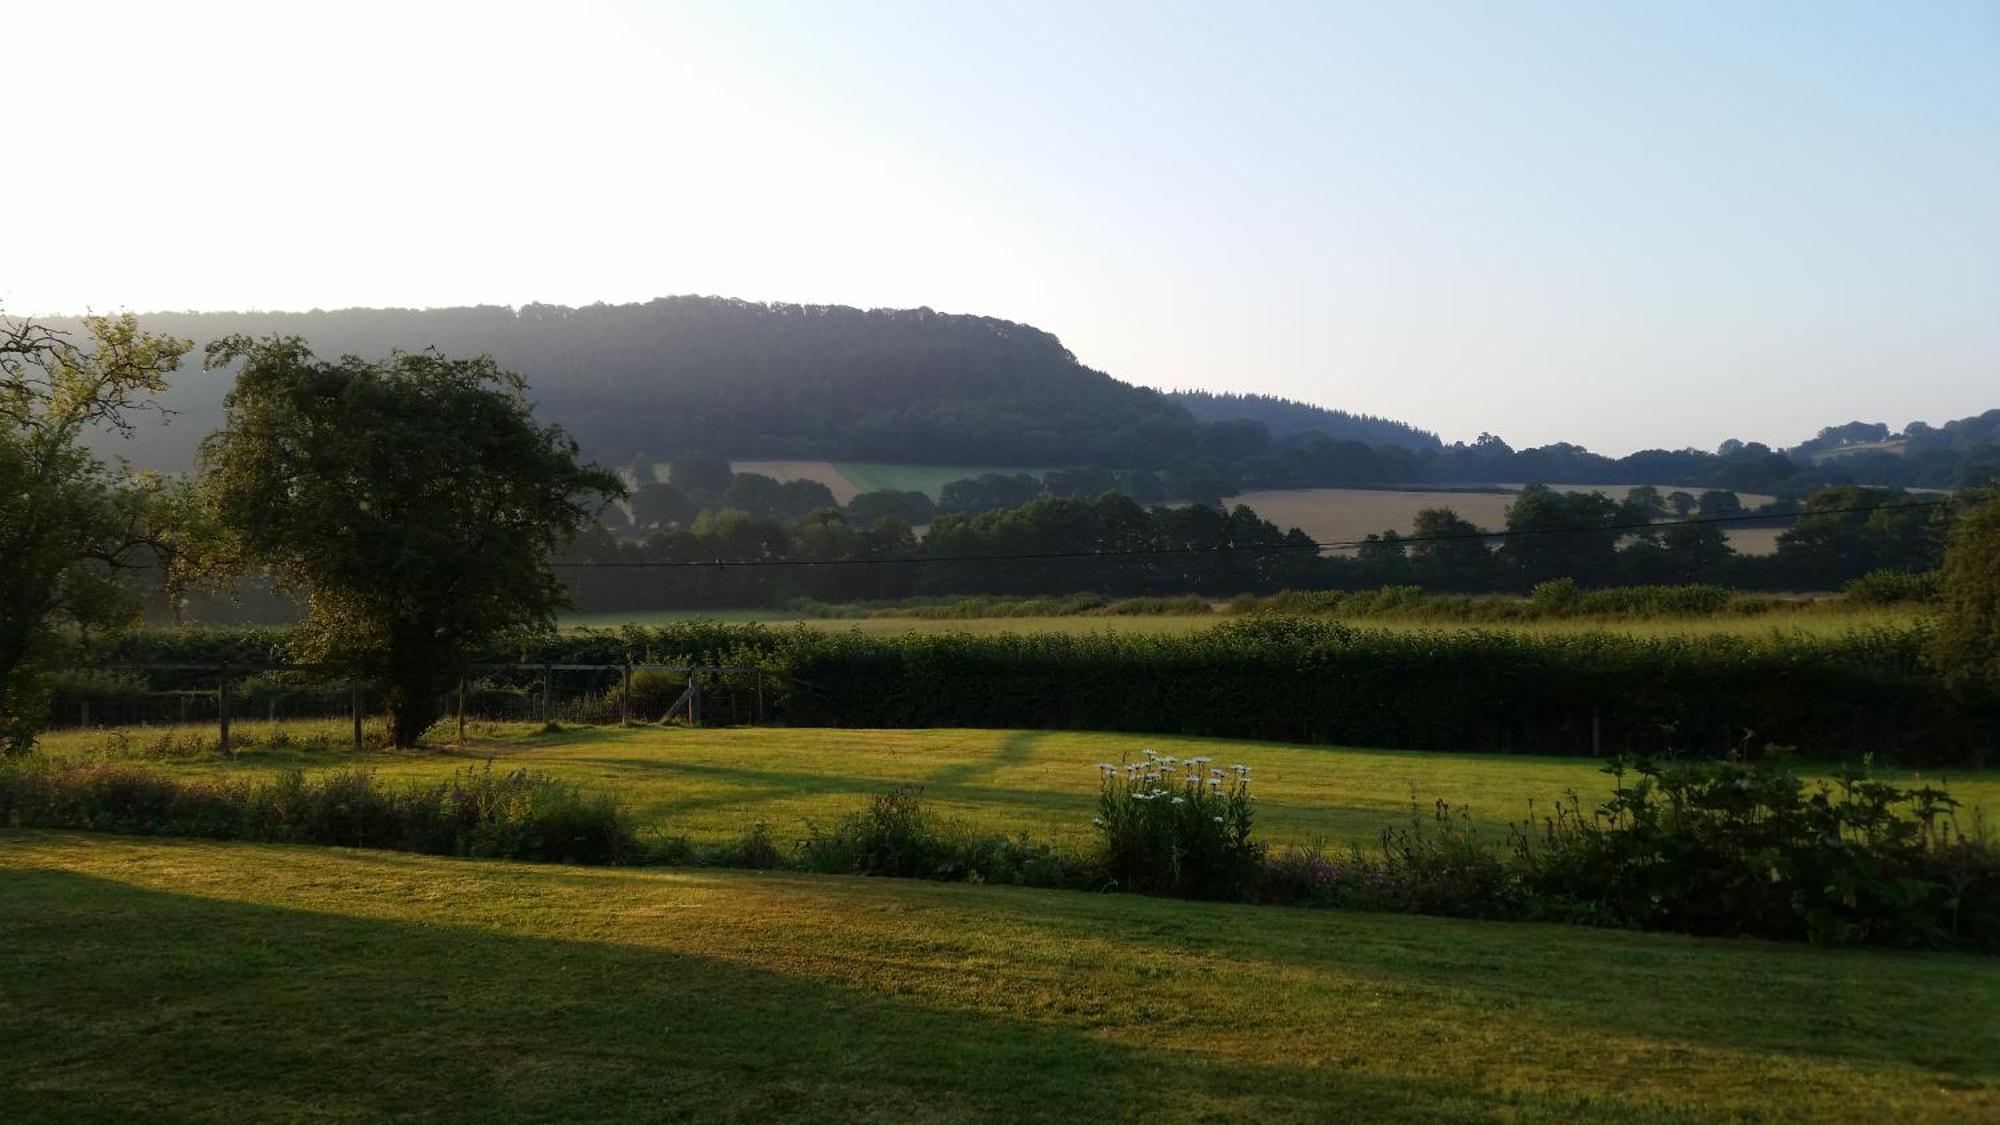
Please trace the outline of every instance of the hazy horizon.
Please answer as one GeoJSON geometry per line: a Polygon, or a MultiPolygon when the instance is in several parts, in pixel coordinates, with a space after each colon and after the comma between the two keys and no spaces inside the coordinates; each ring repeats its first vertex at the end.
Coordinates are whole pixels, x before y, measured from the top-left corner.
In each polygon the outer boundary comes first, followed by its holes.
{"type": "Polygon", "coordinates": [[[1745,439],[1789,446],[1838,421],[1940,422],[2000,406],[2000,5],[1965,1],[1901,7],[1843,4],[1617,6],[1517,4],[1016,7],[981,11],[914,4],[578,4],[553,17],[530,5],[62,5],[8,11],[18,42],[48,44],[17,66],[18,116],[76,134],[71,163],[11,176],[0,201],[17,228],[0,276],[0,306],[10,313],[619,304],[686,292],[785,303],[933,309],[1016,320],[1053,333],[1085,364],[1136,385],[1274,395],[1405,421],[1460,441],[1491,430],[1518,447],[1570,440],[1608,454],[1745,439]]]}

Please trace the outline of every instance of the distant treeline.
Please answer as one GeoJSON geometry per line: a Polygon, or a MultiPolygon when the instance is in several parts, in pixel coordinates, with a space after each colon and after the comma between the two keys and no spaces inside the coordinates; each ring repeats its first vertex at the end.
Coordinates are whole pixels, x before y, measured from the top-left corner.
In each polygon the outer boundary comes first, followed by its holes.
{"type": "Polygon", "coordinates": [[[1198,420],[1205,422],[1248,421],[1262,424],[1274,438],[1284,439],[1316,433],[1337,441],[1357,441],[1370,445],[1394,445],[1416,450],[1441,448],[1443,444],[1437,434],[1399,421],[1334,409],[1272,395],[1223,393],[1193,390],[1167,392],[1167,397],[1187,409],[1198,420]]]}
{"type": "MultiPolygon", "coordinates": [[[[937,513],[923,536],[891,517],[861,527],[839,509],[824,508],[794,522],[731,510],[704,512],[689,523],[634,539],[595,528],[561,555],[560,570],[579,606],[589,611],[783,605],[800,598],[836,603],[959,594],[1014,596],[1093,594],[1108,597],[1268,594],[1283,590],[1354,590],[1415,586],[1434,591],[1527,591],[1543,583],[1565,579],[1582,588],[1706,584],[1756,590],[1834,591],[1872,572],[1926,573],[1940,565],[1951,507],[1896,490],[1837,487],[1768,513],[1771,519],[1790,523],[1772,556],[1741,556],[1728,545],[1723,523],[1669,522],[1673,507],[1652,488],[1636,488],[1619,501],[1597,493],[1565,493],[1535,484],[1510,507],[1504,529],[1481,529],[1443,507],[1419,513],[1413,536],[1380,533],[1349,554],[1322,555],[1301,531],[1281,529],[1242,505],[1227,512],[1203,504],[1149,508],[1116,491],[1091,500],[1052,497],[977,515],[937,513]]],[[[1691,509],[1697,518],[1741,514],[1735,495],[1707,493],[1691,509]]]]}
{"type": "MultiPolygon", "coordinates": [[[[156,313],[143,316],[144,327],[205,342],[230,333],[298,335],[325,356],[437,348],[449,356],[488,354],[529,381],[539,414],[566,427],[590,458],[612,466],[699,451],[732,458],[802,458],[975,465],[1099,466],[1159,472],[1177,498],[1227,495],[1247,489],[1333,485],[1502,482],[1595,483],[1610,481],[1799,495],[1825,485],[1857,482],[1949,487],[1983,482],[2000,469],[1999,411],[1934,428],[1914,423],[1900,436],[1899,453],[1857,448],[1834,457],[1815,450],[1790,455],[1756,443],[1729,442],[1719,451],[1650,450],[1612,459],[1565,442],[1517,451],[1494,435],[1450,445],[1405,424],[1259,396],[1160,394],[1085,367],[1052,335],[1030,326],[980,316],[675,297],[638,304],[271,313],[156,313]]],[[[177,376],[163,404],[177,412],[169,425],[147,425],[128,441],[104,438],[99,452],[174,472],[191,467],[197,443],[217,425],[228,377],[189,369],[177,376]]]]}
{"type": "Polygon", "coordinates": [[[1856,481],[1924,487],[1972,486],[2000,478],[2000,408],[1934,427],[1920,421],[1909,423],[1902,432],[1892,432],[1886,424],[1854,422],[1824,429],[1814,438],[1788,452],[1796,458],[1810,459],[1821,467],[1835,469],[1856,481]]]}

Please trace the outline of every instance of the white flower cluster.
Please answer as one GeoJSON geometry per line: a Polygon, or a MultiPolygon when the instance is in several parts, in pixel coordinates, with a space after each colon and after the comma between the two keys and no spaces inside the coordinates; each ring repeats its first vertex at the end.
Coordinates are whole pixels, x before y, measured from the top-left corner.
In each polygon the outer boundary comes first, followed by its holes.
{"type": "Polygon", "coordinates": [[[1234,764],[1228,770],[1211,764],[1213,759],[1206,756],[1193,756],[1183,759],[1144,748],[1142,761],[1122,764],[1098,763],[1097,767],[1107,780],[1116,779],[1123,770],[1126,796],[1133,801],[1169,800],[1176,805],[1185,804],[1189,796],[1201,797],[1206,789],[1208,796],[1221,797],[1232,770],[1237,784],[1248,789],[1250,766],[1234,764]]]}

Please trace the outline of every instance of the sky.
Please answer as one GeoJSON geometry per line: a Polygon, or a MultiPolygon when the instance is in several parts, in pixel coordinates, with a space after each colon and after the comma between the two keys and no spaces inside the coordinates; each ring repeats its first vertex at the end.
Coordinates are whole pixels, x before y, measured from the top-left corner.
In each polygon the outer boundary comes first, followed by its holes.
{"type": "Polygon", "coordinates": [[[1729,436],[1786,446],[1838,421],[1939,422],[2000,406],[2000,1],[1541,3],[775,3],[136,3],[0,0],[7,117],[16,155],[0,184],[0,307],[10,313],[620,302],[680,293],[988,314],[1050,330],[1088,365],[1140,385],[1268,393],[1405,420],[1461,441],[1490,430],[1520,447],[1564,439],[1604,451],[1713,446],[1729,436]]]}

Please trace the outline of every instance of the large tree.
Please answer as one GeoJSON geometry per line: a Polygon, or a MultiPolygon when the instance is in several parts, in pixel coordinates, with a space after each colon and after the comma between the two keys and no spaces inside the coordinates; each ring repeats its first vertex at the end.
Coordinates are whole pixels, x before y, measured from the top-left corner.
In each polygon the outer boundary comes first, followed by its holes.
{"type": "Polygon", "coordinates": [[[47,701],[41,675],[64,627],[113,623],[132,614],[137,607],[113,577],[142,548],[161,541],[154,525],[160,491],[111,474],[82,444],[93,430],[126,431],[135,413],[145,408],[190,346],[188,342],[139,331],[133,317],[86,319],[81,341],[32,323],[0,319],[0,751],[19,752],[30,745],[47,701]]]}
{"type": "Polygon", "coordinates": [[[444,694],[480,653],[506,638],[548,629],[567,598],[550,565],[550,555],[624,488],[613,474],[578,462],[576,446],[560,428],[536,422],[521,379],[487,359],[451,359],[433,352],[394,355],[377,363],[350,356],[331,362],[317,360],[298,338],[219,339],[207,349],[210,368],[244,362],[225,404],[225,425],[202,446],[203,488],[223,527],[284,585],[305,595],[309,616],[294,653],[303,659],[348,666],[377,680],[385,690],[396,746],[411,747],[441,711],[444,694]]]}

